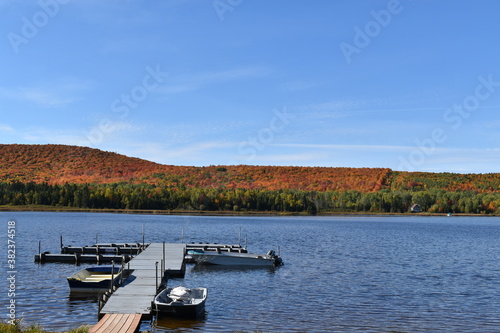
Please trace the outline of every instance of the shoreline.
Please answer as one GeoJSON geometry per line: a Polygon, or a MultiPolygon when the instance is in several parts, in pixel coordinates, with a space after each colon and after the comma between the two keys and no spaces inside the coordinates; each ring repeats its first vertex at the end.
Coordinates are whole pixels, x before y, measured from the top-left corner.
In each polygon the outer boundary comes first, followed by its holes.
{"type": "MultiPolygon", "coordinates": [[[[210,211],[188,210],[144,210],[122,209],[102,209],[82,208],[43,206],[5,206],[0,206],[0,212],[52,212],[97,213],[126,214],[151,215],[180,215],[203,216],[238,216],[242,217],[259,216],[350,216],[447,216],[447,213],[425,213],[427,212],[415,213],[367,212],[320,212],[313,215],[306,212],[280,212],[258,211],[210,211]]],[[[494,217],[499,216],[494,214],[474,214],[456,213],[451,216],[470,217],[494,217]]]]}

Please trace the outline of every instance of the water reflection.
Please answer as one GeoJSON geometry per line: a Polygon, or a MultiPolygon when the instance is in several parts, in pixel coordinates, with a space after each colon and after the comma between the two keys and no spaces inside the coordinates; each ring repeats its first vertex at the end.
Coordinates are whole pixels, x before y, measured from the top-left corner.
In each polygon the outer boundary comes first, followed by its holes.
{"type": "Polygon", "coordinates": [[[254,266],[251,267],[247,266],[236,266],[214,265],[192,264],[192,268],[188,271],[195,273],[218,273],[216,272],[222,273],[241,272],[262,271],[266,271],[270,273],[274,273],[279,267],[254,266]]]}
{"type": "Polygon", "coordinates": [[[71,303],[80,303],[97,302],[102,293],[87,293],[79,292],[81,293],[75,292],[70,292],[68,297],[68,301],[71,303]]]}
{"type": "Polygon", "coordinates": [[[98,301],[101,294],[95,293],[80,293],[70,292],[66,300],[66,314],[69,316],[79,315],[82,313],[95,312],[95,317],[97,320],[98,301]]]}
{"type": "Polygon", "coordinates": [[[152,328],[158,331],[158,332],[163,331],[169,331],[176,330],[174,331],[197,330],[202,330],[204,329],[207,316],[202,319],[198,318],[198,319],[179,318],[171,317],[163,317],[155,319],[152,324],[152,328]]]}

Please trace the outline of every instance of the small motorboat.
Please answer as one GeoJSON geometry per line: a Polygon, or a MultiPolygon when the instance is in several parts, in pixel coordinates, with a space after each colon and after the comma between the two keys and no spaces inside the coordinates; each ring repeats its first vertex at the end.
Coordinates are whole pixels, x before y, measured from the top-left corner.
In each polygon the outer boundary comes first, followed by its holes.
{"type": "Polygon", "coordinates": [[[184,317],[200,317],[204,315],[205,309],[205,304],[207,296],[207,288],[193,288],[191,289],[181,286],[173,288],[166,288],[157,295],[154,300],[154,308],[159,316],[164,315],[184,317]]]}
{"type": "Polygon", "coordinates": [[[196,263],[195,259],[194,258],[198,255],[200,255],[204,253],[204,250],[198,249],[191,249],[193,250],[188,250],[185,256],[185,261],[188,263],[196,263]]]}
{"type": "Polygon", "coordinates": [[[282,258],[276,254],[273,249],[266,254],[239,253],[231,252],[205,251],[201,253],[192,253],[191,255],[197,264],[210,264],[215,265],[238,266],[270,267],[283,265],[282,258]]]}
{"type": "Polygon", "coordinates": [[[80,270],[67,278],[71,292],[103,292],[110,288],[113,280],[113,285],[118,285],[122,272],[120,266],[95,266],[80,270]]]}

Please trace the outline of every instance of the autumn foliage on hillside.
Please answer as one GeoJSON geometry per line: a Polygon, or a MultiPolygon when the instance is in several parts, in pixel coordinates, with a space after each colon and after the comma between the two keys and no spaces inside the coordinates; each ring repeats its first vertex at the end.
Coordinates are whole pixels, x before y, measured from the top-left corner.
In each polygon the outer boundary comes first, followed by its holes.
{"type": "Polygon", "coordinates": [[[0,205],[14,206],[33,205],[101,209],[160,210],[272,212],[306,212],[310,214],[327,212],[407,213],[414,204],[419,204],[424,212],[433,213],[500,214],[500,174],[471,174],[403,172],[380,168],[281,167],[277,166],[214,166],[200,167],[163,165],[136,158],[90,148],[60,145],[0,145],[0,205]]]}
{"type": "Polygon", "coordinates": [[[353,190],[364,192],[378,191],[383,185],[390,169],[374,168],[345,168],[299,167],[251,166],[215,166],[199,167],[163,165],[114,153],[84,147],[60,145],[0,145],[0,181],[28,183],[32,181],[36,183],[61,184],[69,183],[78,184],[106,184],[122,182],[137,184],[142,183],[172,188],[194,188],[263,189],[272,190],[289,189],[323,191],[334,190],[340,191],[353,190]]]}
{"type": "Polygon", "coordinates": [[[500,191],[500,174],[465,174],[410,172],[399,172],[384,168],[353,168],[307,167],[255,166],[242,165],[234,166],[214,166],[200,167],[163,165],[141,159],[84,147],[61,145],[0,145],[0,182],[45,183],[50,185],[65,184],[110,184],[115,183],[146,184],[166,188],[236,189],[277,191],[282,190],[316,191],[320,192],[331,191],[358,191],[364,193],[376,192],[380,190],[399,191],[424,191],[434,189],[440,189],[448,191],[473,191],[477,193],[490,193],[500,191]]]}
{"type": "Polygon", "coordinates": [[[28,182],[33,181],[37,183],[45,182],[49,184],[80,183],[108,183],[125,181],[146,176],[163,167],[158,164],[140,159],[94,149],[82,147],[61,145],[0,145],[0,181],[11,181],[28,182]]]}
{"type": "Polygon", "coordinates": [[[453,192],[462,191],[473,191],[479,193],[488,193],[500,191],[500,174],[496,173],[482,174],[466,174],[444,173],[412,172],[392,172],[386,181],[392,191],[400,190],[423,191],[434,189],[440,189],[453,192]]]}

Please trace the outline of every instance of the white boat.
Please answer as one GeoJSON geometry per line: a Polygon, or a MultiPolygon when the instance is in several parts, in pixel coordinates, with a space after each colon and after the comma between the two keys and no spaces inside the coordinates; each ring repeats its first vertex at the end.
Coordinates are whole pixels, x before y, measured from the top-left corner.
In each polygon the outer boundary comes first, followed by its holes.
{"type": "Polygon", "coordinates": [[[191,255],[197,264],[210,264],[215,265],[238,266],[257,266],[266,267],[279,266],[283,264],[282,258],[276,254],[273,249],[266,254],[239,253],[233,252],[204,251],[199,253],[192,253],[191,255]]]}
{"type": "Polygon", "coordinates": [[[112,279],[114,285],[118,285],[119,280],[121,276],[120,266],[96,266],[83,269],[75,273],[67,278],[71,292],[103,292],[110,288],[112,279]]]}
{"type": "Polygon", "coordinates": [[[208,293],[206,288],[193,288],[191,289],[180,286],[173,288],[166,288],[157,295],[154,300],[154,308],[159,316],[164,315],[188,317],[200,317],[204,315],[206,298],[208,293]]]}

